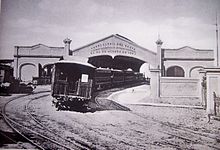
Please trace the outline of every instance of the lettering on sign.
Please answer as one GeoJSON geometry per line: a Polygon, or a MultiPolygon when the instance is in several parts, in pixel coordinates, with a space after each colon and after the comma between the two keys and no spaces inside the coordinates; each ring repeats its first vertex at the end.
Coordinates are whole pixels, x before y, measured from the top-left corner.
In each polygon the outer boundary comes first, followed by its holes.
{"type": "Polygon", "coordinates": [[[136,55],[136,52],[134,47],[133,46],[121,43],[102,43],[95,45],[90,48],[91,50],[90,54],[97,54],[108,53],[117,54],[121,54],[136,55]]]}

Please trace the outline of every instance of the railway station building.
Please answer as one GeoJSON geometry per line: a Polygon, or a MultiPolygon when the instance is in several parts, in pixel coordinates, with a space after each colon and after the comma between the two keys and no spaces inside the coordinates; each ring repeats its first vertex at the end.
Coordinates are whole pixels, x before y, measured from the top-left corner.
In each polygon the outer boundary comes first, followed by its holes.
{"type": "Polygon", "coordinates": [[[213,66],[214,64],[214,55],[213,50],[205,49],[197,49],[187,46],[176,49],[161,49],[162,57],[162,76],[173,77],[181,77],[198,78],[199,76],[199,70],[204,68],[213,66]]]}
{"type": "Polygon", "coordinates": [[[160,98],[167,97],[169,98],[178,97],[178,101],[183,100],[183,103],[186,103],[184,97],[191,98],[190,101],[194,101],[199,103],[205,107],[209,112],[214,113],[215,107],[213,93],[214,91],[219,97],[220,81],[220,68],[215,68],[214,50],[208,49],[198,49],[187,46],[175,49],[162,47],[163,42],[159,39],[156,42],[155,48],[156,52],[150,50],[139,45],[127,38],[118,34],[114,34],[76,49],[71,50],[71,39],[64,39],[64,46],[58,47],[53,47],[42,44],[39,44],[31,46],[15,46],[14,57],[14,77],[23,81],[31,81],[36,80],[38,84],[50,84],[53,63],[66,57],[73,59],[73,60],[84,57],[87,62],[97,67],[117,69],[123,70],[130,69],[136,72],[140,71],[141,66],[146,63],[149,65],[148,69],[151,75],[151,96],[154,98],[160,98]]]}
{"type": "Polygon", "coordinates": [[[76,49],[71,50],[71,40],[67,38],[63,41],[64,43],[64,47],[55,47],[47,46],[43,44],[39,44],[31,46],[15,46],[14,57],[14,73],[15,77],[25,81],[32,80],[32,77],[46,77],[51,75],[51,67],[53,63],[67,56],[72,57],[73,60],[78,57],[82,57],[87,58],[88,62],[96,67],[108,68],[117,69],[130,69],[134,71],[139,72],[140,68],[144,63],[148,63],[152,66],[156,66],[156,53],[138,45],[134,42],[118,34],[114,34],[109,36],[86,45],[76,49]]]}
{"type": "Polygon", "coordinates": [[[14,76],[24,81],[31,81],[33,77],[38,78],[44,77],[49,79],[51,75],[52,64],[66,56],[70,56],[74,59],[76,58],[75,56],[83,57],[87,58],[88,62],[93,65],[97,67],[119,69],[130,69],[137,72],[140,71],[141,66],[146,63],[152,68],[157,68],[161,69],[161,76],[168,77],[175,77],[198,78],[198,70],[211,66],[213,66],[214,60],[214,54],[213,50],[205,49],[197,49],[187,46],[176,49],[162,48],[163,43],[159,38],[156,42],[155,48],[157,48],[157,53],[150,50],[139,45],[127,38],[118,34],[114,34],[86,45],[76,49],[71,50],[71,40],[67,38],[63,41],[65,46],[57,47],[53,47],[42,44],[38,44],[31,46],[15,46],[14,57],[14,76]]]}

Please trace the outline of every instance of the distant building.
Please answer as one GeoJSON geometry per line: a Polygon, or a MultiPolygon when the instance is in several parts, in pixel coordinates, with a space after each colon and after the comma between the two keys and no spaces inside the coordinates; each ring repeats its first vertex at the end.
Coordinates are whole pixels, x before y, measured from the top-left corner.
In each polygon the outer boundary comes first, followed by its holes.
{"type": "Polygon", "coordinates": [[[118,34],[114,34],[109,36],[73,50],[70,49],[71,40],[67,38],[63,41],[65,45],[64,47],[53,47],[47,46],[43,44],[39,44],[31,46],[15,46],[14,59],[15,64],[14,66],[15,74],[14,72],[15,77],[20,79],[24,81],[29,81],[33,79],[33,77],[43,77],[51,75],[51,70],[52,64],[62,58],[67,56],[73,59],[77,57],[84,57],[88,59],[88,62],[97,67],[120,69],[126,70],[127,69],[131,69],[134,71],[138,72],[140,68],[143,64],[147,62],[153,66],[155,66],[155,61],[156,53],[149,50],[138,45],[132,41],[118,34]]]}
{"type": "Polygon", "coordinates": [[[158,66],[160,67],[162,76],[171,77],[183,77],[198,78],[199,73],[198,70],[208,67],[210,67],[214,66],[214,51],[209,49],[197,49],[187,46],[186,46],[176,49],[161,48],[161,46],[163,42],[161,40],[156,42],[158,46],[158,55],[157,59],[160,59],[160,62],[158,62],[158,66]]]}
{"type": "Polygon", "coordinates": [[[14,76],[18,79],[20,79],[24,81],[32,81],[33,77],[47,76],[48,72],[50,75],[52,64],[57,61],[64,55],[65,51],[64,52],[65,47],[53,47],[47,46],[43,44],[36,44],[38,45],[28,46],[15,46],[14,57],[14,76]]]}
{"type": "Polygon", "coordinates": [[[15,46],[14,57],[14,75],[15,77],[24,81],[31,81],[35,77],[45,77],[49,78],[51,75],[51,71],[53,63],[61,59],[66,56],[72,57],[74,60],[74,56],[78,56],[88,58],[88,62],[97,67],[101,67],[117,69],[131,69],[136,72],[140,71],[141,66],[146,63],[150,66],[154,68],[158,66],[160,68],[162,76],[187,77],[196,77],[198,74],[198,70],[202,68],[212,66],[214,62],[214,54],[213,50],[195,49],[187,46],[177,49],[169,49],[161,48],[163,43],[160,39],[156,41],[157,47],[157,53],[151,51],[145,48],[140,46],[127,38],[117,34],[114,34],[109,36],[73,50],[70,49],[71,40],[67,38],[63,41],[65,45],[62,47],[55,47],[47,46],[43,44],[39,44],[31,46],[15,46]]]}

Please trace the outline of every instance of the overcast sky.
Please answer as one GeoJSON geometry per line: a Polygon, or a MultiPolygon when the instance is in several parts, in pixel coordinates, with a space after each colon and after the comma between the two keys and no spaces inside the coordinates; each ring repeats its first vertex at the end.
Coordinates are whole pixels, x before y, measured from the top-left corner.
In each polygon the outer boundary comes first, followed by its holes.
{"type": "Polygon", "coordinates": [[[0,58],[13,58],[14,45],[24,46],[33,45],[40,43],[50,46],[64,46],[63,41],[66,37],[72,38],[71,49],[77,48],[92,42],[116,33],[126,37],[138,44],[152,51],[156,51],[155,40],[156,42],[159,33],[161,38],[164,43],[162,48],[177,48],[185,46],[190,46],[195,48],[210,49],[216,49],[215,32],[215,18],[217,10],[220,10],[220,0],[2,0],[1,6],[0,45],[0,58]]]}

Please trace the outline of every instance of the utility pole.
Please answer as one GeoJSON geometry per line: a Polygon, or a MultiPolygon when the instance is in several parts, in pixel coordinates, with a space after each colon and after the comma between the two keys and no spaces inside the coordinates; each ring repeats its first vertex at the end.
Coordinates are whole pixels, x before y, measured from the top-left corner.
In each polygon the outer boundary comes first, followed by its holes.
{"type": "Polygon", "coordinates": [[[216,12],[216,25],[215,23],[216,27],[216,54],[217,68],[219,65],[219,58],[218,45],[218,16],[216,12]]]}

